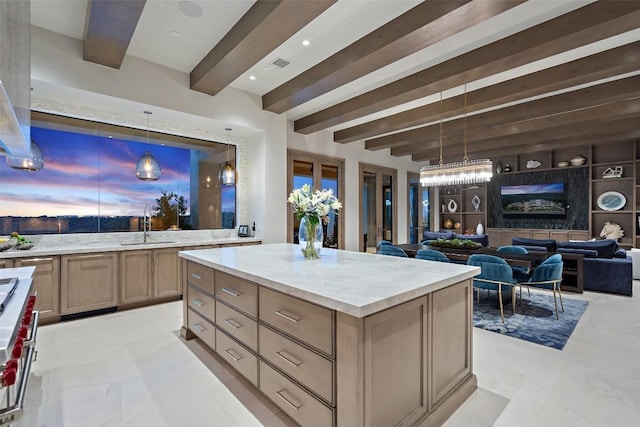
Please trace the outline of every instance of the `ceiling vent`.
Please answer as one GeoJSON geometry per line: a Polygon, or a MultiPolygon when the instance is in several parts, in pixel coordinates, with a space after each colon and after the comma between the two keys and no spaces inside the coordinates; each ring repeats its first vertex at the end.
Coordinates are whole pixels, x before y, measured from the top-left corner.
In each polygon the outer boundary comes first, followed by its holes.
{"type": "Polygon", "coordinates": [[[281,58],[278,58],[273,61],[272,62],[271,64],[279,68],[283,68],[290,64],[290,62],[286,60],[281,58]]]}

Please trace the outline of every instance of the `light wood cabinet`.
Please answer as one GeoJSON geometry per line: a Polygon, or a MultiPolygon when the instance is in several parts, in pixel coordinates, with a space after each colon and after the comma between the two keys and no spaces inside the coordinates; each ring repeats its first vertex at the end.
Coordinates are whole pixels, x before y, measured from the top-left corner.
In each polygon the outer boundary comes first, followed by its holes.
{"type": "Polygon", "coordinates": [[[120,252],[120,283],[121,303],[124,304],[150,300],[153,296],[153,250],[134,250],[120,252]]]}
{"type": "Polygon", "coordinates": [[[33,277],[33,284],[32,291],[37,292],[35,310],[39,310],[41,319],[60,315],[60,257],[54,256],[52,257],[28,258],[18,258],[13,260],[13,266],[18,267],[35,266],[35,273],[33,277]]]}
{"type": "Polygon", "coordinates": [[[61,260],[61,314],[64,315],[117,306],[118,302],[118,252],[97,253],[78,255],[62,255],[61,260]]]}
{"type": "Polygon", "coordinates": [[[13,267],[13,259],[0,259],[0,268],[9,268],[13,267]]]}
{"type": "Polygon", "coordinates": [[[180,262],[178,254],[180,248],[166,248],[162,249],[153,249],[153,282],[154,286],[153,293],[153,298],[160,298],[180,295],[182,292],[180,277],[180,270],[179,268],[180,262]]]}

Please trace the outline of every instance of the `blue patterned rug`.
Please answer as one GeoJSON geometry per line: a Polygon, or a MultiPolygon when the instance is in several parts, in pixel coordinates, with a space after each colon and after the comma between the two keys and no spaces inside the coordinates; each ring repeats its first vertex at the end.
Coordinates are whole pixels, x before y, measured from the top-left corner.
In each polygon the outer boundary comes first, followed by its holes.
{"type": "Polygon", "coordinates": [[[500,313],[496,293],[492,292],[488,297],[486,291],[481,291],[479,304],[474,290],[474,312],[473,319],[475,327],[557,349],[562,350],[587,307],[588,302],[569,298],[563,293],[564,312],[560,311],[560,319],[556,321],[553,294],[532,293],[528,296],[526,289],[523,289],[522,303],[518,302],[516,306],[516,314],[512,313],[511,303],[505,304],[505,323],[501,322],[500,313]]]}

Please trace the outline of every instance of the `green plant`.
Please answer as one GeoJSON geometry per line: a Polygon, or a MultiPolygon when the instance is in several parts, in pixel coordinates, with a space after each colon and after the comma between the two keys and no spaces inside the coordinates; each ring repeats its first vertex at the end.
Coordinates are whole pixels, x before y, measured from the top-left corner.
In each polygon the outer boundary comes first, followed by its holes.
{"type": "Polygon", "coordinates": [[[432,246],[440,247],[461,248],[476,249],[481,247],[481,244],[467,239],[459,239],[451,239],[450,240],[444,239],[439,239],[430,241],[429,244],[432,246]]]}
{"type": "Polygon", "coordinates": [[[161,196],[156,199],[156,204],[153,208],[153,216],[167,221],[171,224],[175,224],[180,225],[175,215],[183,216],[187,213],[187,201],[184,196],[180,196],[176,193],[167,191],[161,189],[161,196]]]}

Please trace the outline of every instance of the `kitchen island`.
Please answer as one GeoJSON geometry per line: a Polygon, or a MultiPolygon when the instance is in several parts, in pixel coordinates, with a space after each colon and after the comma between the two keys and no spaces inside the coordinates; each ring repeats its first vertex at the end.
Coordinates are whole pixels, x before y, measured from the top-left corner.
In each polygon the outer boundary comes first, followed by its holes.
{"type": "Polygon", "coordinates": [[[183,265],[184,325],[182,334],[185,339],[197,337],[229,363],[294,420],[304,426],[382,426],[441,425],[478,386],[472,367],[472,277],[481,271],[476,267],[329,249],[323,249],[319,260],[305,260],[296,244],[269,244],[265,245],[186,251],[179,252],[183,265]]]}

